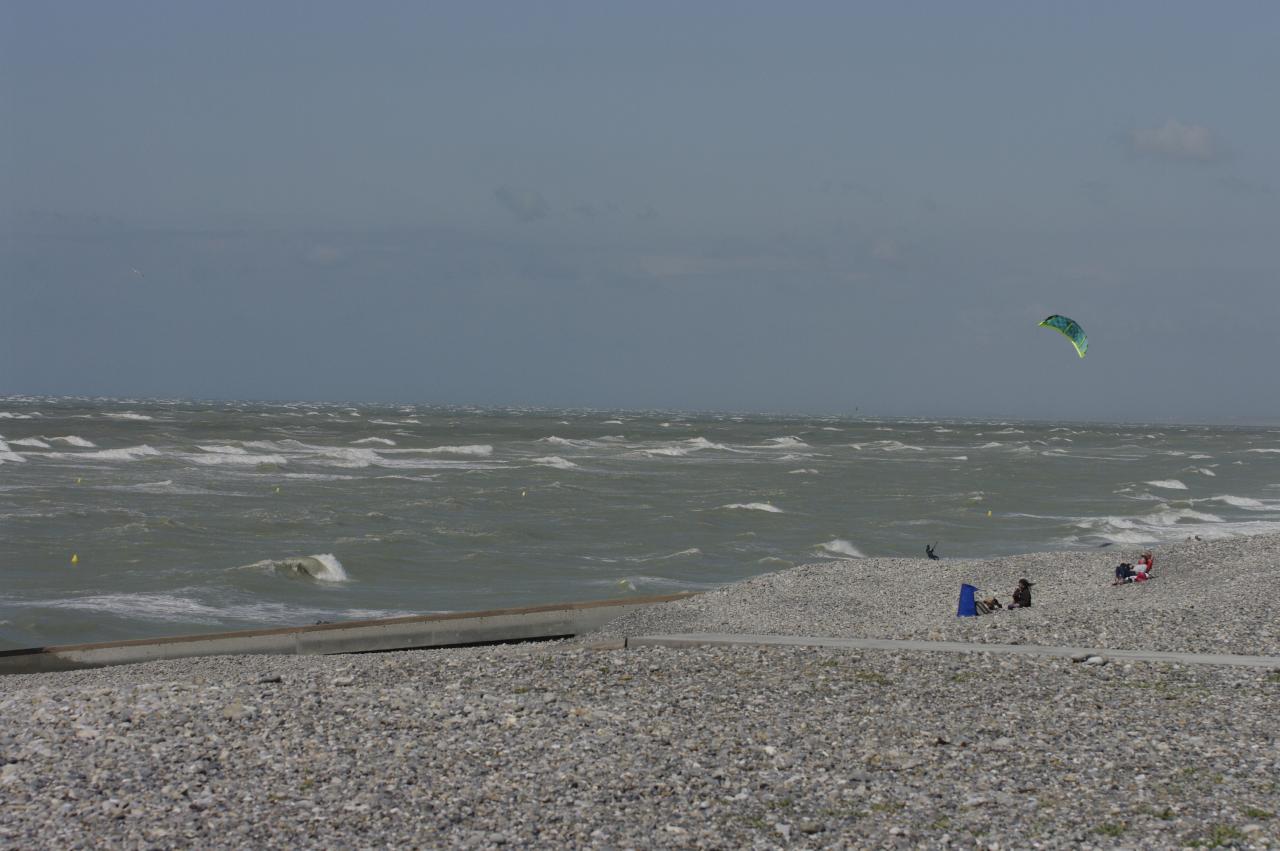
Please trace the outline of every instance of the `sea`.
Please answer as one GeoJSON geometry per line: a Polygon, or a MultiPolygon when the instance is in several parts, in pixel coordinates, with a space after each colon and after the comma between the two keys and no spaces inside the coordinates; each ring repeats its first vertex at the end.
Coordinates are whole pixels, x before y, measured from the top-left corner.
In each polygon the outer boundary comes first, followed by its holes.
{"type": "Polygon", "coordinates": [[[854,575],[861,557],[924,557],[927,544],[945,559],[1109,547],[1123,561],[1154,544],[1280,531],[1280,428],[634,411],[462,407],[458,406],[57,398],[0,396],[0,649],[695,591],[804,563],[846,558],[854,575]]]}

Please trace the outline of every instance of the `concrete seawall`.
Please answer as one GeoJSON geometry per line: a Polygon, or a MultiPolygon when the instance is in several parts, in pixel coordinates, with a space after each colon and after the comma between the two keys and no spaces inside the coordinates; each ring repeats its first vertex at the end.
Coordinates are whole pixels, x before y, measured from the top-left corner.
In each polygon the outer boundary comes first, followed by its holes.
{"type": "Polygon", "coordinates": [[[643,607],[689,597],[689,593],[669,595],[470,612],[416,616],[278,628],[0,651],[0,674],[41,673],[188,657],[242,654],[320,655],[418,649],[571,637],[594,631],[608,622],[643,607]]]}

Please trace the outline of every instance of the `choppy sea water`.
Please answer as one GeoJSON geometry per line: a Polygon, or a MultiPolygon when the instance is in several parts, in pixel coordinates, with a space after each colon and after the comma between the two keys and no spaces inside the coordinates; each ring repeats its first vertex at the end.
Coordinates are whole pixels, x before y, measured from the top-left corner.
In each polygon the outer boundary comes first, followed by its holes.
{"type": "Polygon", "coordinates": [[[1280,429],[634,412],[511,410],[419,406],[168,402],[13,397],[0,399],[0,648],[647,594],[709,587],[804,562],[863,556],[922,556],[928,542],[945,558],[1112,546],[1119,556],[1155,543],[1280,531],[1280,429]]]}

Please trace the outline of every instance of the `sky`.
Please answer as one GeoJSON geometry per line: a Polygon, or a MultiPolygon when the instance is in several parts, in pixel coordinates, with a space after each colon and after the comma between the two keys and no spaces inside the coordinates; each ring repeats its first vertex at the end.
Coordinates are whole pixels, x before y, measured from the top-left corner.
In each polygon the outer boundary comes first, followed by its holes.
{"type": "Polygon", "coordinates": [[[1280,110],[1276,109],[1278,3],[620,2],[34,2],[0,0],[0,394],[326,400],[1061,419],[1280,421],[1280,110]],[[1086,359],[1038,321],[1057,312],[1079,320],[1091,338],[1086,359]]]}

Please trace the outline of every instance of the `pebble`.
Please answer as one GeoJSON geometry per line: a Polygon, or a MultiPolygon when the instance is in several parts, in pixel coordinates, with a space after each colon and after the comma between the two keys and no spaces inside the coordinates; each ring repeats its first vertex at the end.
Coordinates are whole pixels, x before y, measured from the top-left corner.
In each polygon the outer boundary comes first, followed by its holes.
{"type": "MultiPolygon", "coordinates": [[[[0,678],[0,847],[440,847],[693,848],[960,847],[1069,848],[1264,847],[1280,843],[1279,678],[1274,671],[1140,663],[1088,669],[1065,658],[835,650],[791,647],[587,649],[571,642],[333,657],[208,657],[64,673],[0,678]]],[[[1278,654],[1280,637],[1263,610],[1280,611],[1280,539],[1269,537],[1158,553],[1157,580],[1138,586],[1059,590],[1104,565],[1091,554],[1045,554],[970,564],[907,562],[884,572],[872,559],[807,567],[731,586],[609,627],[620,635],[656,625],[912,638],[933,631],[970,641],[986,630],[955,620],[950,588],[963,576],[1006,578],[1034,565],[1035,608],[996,615],[1022,641],[1102,648],[1137,644],[1146,630],[1158,648],[1278,654]],[[1238,570],[1241,594],[1207,596],[1191,614],[1178,608],[1176,591],[1201,593],[1238,570]],[[924,593],[920,609],[901,606],[904,583],[924,593]],[[1106,615],[1086,610],[1100,600],[1126,600],[1106,615]],[[937,611],[925,591],[937,581],[937,611]]]]}

